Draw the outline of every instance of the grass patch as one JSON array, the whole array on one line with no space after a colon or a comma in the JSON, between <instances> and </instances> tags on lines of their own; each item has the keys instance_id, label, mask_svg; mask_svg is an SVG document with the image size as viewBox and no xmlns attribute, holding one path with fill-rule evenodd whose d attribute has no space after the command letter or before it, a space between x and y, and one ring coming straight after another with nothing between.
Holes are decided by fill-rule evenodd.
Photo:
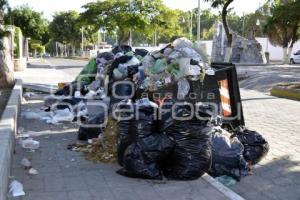
<instances>
[{"instance_id":1,"label":"grass patch","mask_svg":"<svg viewBox=\"0 0 300 200\"><path fill-rule=\"evenodd\" d=\"M296 100L300 101L300 83L282 83L284 84L279 84L271 89L271 95L274 96L295 100Z\"/></svg>"}]
</instances>

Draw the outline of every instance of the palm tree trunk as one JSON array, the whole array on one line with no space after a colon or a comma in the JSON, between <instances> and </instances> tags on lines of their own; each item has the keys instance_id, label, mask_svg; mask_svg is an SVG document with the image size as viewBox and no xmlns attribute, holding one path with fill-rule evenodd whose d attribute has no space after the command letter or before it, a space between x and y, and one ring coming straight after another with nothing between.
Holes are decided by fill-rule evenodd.
<instances>
[{"instance_id":1,"label":"palm tree trunk","mask_svg":"<svg viewBox=\"0 0 300 200\"><path fill-rule=\"evenodd\" d=\"M223 7L222 12L222 20L224 28L227 38L227 45L226 49L224 62L229 62L231 57L232 51L232 34L230 32L227 21L227 16L228 10L227 10L229 6L234 0L227 0Z\"/></svg>"}]
</instances>

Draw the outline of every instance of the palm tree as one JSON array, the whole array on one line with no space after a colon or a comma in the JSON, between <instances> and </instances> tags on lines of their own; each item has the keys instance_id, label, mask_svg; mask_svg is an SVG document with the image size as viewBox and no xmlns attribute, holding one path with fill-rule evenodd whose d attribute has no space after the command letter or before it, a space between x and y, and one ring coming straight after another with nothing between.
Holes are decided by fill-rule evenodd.
<instances>
[{"instance_id":1,"label":"palm tree","mask_svg":"<svg viewBox=\"0 0 300 200\"><path fill-rule=\"evenodd\" d=\"M232 51L232 40L233 40L231 32L230 32L227 20L227 15L229 11L228 6L229 8L230 4L235 0L206 0L204 1L211 2L211 6L214 8L218 8L218 7L222 6L222 21L227 38L227 44L225 56L225 62L229 62L231 57Z\"/></svg>"},{"instance_id":2,"label":"palm tree","mask_svg":"<svg viewBox=\"0 0 300 200\"><path fill-rule=\"evenodd\" d=\"M6 88L11 87L14 83L14 78L13 73L9 68L6 63L4 47L3 43L3 39L7 34L7 32L4 27L4 11L8 6L8 4L6 0L0 0L0 89L2 88Z\"/></svg>"}]
</instances>

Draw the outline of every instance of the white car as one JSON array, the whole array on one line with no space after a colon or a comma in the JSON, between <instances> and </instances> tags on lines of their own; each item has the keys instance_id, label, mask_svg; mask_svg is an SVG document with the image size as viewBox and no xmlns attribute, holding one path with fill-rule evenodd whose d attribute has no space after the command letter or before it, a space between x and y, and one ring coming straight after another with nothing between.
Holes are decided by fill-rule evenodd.
<instances>
[{"instance_id":1,"label":"white car","mask_svg":"<svg viewBox=\"0 0 300 200\"><path fill-rule=\"evenodd\" d=\"M292 54L290 58L290 64L293 64L300 63L300 50L297 52Z\"/></svg>"}]
</instances>

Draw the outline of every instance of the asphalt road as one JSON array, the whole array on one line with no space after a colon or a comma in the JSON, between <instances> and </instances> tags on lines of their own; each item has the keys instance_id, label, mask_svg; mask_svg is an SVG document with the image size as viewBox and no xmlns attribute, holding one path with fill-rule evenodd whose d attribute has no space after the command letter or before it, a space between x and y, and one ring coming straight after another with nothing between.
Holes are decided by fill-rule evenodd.
<instances>
[{"instance_id":1,"label":"asphalt road","mask_svg":"<svg viewBox=\"0 0 300 200\"><path fill-rule=\"evenodd\" d=\"M54 58L45 59L45 62L49 64L52 67L58 70L60 70L66 73L75 78L80 72L83 68L88 62L89 61L81 60L70 59Z\"/></svg>"},{"instance_id":2,"label":"asphalt road","mask_svg":"<svg viewBox=\"0 0 300 200\"><path fill-rule=\"evenodd\" d=\"M271 66L239 66L238 65L237 70L239 77L241 77L245 78L244 80L240 81L240 87L246 89L256 90L261 92L268 93L271 88L275 85L279 83L286 82L300 82L300 66L298 65L273 65Z\"/></svg>"}]
</instances>

